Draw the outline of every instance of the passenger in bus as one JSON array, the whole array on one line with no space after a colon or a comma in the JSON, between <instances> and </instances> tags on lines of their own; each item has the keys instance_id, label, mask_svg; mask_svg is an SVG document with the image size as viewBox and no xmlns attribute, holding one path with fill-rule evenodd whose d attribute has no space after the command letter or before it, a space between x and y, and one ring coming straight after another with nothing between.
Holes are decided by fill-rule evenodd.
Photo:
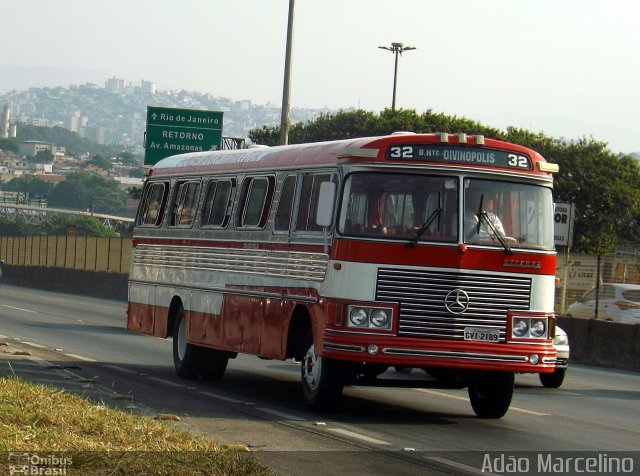
<instances>
[{"instance_id":1,"label":"passenger in bus","mask_svg":"<svg viewBox=\"0 0 640 476\"><path fill-rule=\"evenodd\" d=\"M380 189L375 189L370 196L370 203L368 217L368 224L369 230L379 234L392 234L396 223L395 214L395 205L393 197L389 194L385 193Z\"/></svg>"}]
</instances>

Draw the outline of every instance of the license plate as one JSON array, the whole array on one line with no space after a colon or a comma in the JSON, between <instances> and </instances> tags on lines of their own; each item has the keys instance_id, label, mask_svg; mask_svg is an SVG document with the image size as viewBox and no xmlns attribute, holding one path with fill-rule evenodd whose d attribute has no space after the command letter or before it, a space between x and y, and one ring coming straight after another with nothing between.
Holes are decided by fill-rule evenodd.
<instances>
[{"instance_id":1,"label":"license plate","mask_svg":"<svg viewBox=\"0 0 640 476\"><path fill-rule=\"evenodd\" d=\"M465 327L464 332L464 340L471 341L498 342L500 338L500 331L497 329L490 329L470 327Z\"/></svg>"}]
</instances>

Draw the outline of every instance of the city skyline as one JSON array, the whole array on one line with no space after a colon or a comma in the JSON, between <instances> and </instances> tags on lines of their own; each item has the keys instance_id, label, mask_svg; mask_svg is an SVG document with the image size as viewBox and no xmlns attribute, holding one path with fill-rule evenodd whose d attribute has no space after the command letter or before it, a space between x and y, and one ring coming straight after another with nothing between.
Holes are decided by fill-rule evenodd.
<instances>
[{"instance_id":1,"label":"city skyline","mask_svg":"<svg viewBox=\"0 0 640 476\"><path fill-rule=\"evenodd\" d=\"M404 0L398 4L379 0L345 2L296 0L291 95L291 107L340 109L359 108L376 111L392 106L393 56L377 47L400 41L417 49L405 52L399 61L397 107L466 117L500 129L512 126L571 140L587 137L606 142L614 152L630 153L640 151L640 95L636 86L640 65L640 40L634 32L640 6L629 0L616 0L615 6L602 0L527 1L493 0L478 2L467 0ZM4 35L16 39L28 32L30 41L15 41L0 60L4 77L0 82L0 93L6 93L10 80L24 85L19 89L70 84L41 84L69 70L77 85L95 78L119 77L135 84L143 80L153 81L162 89L183 89L262 104L281 103L288 0L184 1L178 9L172 2L140 0L134 3L113 0L42 2L26 0L0 6L7 20Z\"/></svg>"}]
</instances>

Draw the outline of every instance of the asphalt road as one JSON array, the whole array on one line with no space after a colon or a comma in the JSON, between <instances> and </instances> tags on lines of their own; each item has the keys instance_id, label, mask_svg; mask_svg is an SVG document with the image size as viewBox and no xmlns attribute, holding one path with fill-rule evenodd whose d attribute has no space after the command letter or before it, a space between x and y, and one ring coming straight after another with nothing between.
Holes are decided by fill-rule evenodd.
<instances>
[{"instance_id":1,"label":"asphalt road","mask_svg":"<svg viewBox=\"0 0 640 476\"><path fill-rule=\"evenodd\" d=\"M178 426L248 450L281 474L470 474L509 473L501 464L518 463L531 474L580 472L576 457L597 458L597 469L610 469L615 464L632 464L637 475L640 468L640 374L571 364L562 388L544 389L535 375L518 375L512 405L506 416L498 420L476 419L468 401L466 390L437 390L414 388L347 387L338 411L321 415L310 413L303 404L299 386L299 367L292 362L265 361L245 355L231 361L224 379L218 383L183 381L174 374L170 341L125 332L125 303L3 285L0 289L0 343L0 374L12 374L64 388L134 411L151 414L174 414L180 417ZM414 370L411 377L421 379L421 371ZM398 376L390 370L388 379Z\"/></svg>"}]
</instances>

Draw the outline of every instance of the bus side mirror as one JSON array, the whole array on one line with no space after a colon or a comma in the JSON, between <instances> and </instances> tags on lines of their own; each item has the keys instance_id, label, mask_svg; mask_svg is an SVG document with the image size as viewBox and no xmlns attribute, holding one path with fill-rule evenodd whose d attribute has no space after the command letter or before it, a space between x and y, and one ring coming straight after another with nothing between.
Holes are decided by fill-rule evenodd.
<instances>
[{"instance_id":1,"label":"bus side mirror","mask_svg":"<svg viewBox=\"0 0 640 476\"><path fill-rule=\"evenodd\" d=\"M316 224L321 227L328 227L332 224L333 212L335 200L336 184L332 182L322 182L320 186L316 219Z\"/></svg>"}]
</instances>

